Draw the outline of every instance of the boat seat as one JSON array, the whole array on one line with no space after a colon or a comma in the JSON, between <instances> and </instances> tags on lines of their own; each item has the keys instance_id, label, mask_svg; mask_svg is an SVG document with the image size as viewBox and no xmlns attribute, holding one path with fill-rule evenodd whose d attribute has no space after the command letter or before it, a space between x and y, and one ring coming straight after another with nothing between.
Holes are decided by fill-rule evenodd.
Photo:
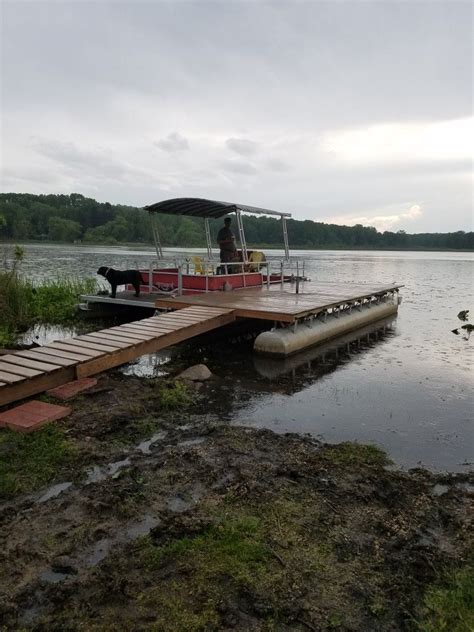
<instances>
[{"instance_id":1,"label":"boat seat","mask_svg":"<svg viewBox=\"0 0 474 632\"><path fill-rule=\"evenodd\" d=\"M213 268L212 264L204 262L200 256L192 256L191 259L195 269L195 274L199 274L204 275L209 274L213 274Z\"/></svg>"},{"instance_id":2,"label":"boat seat","mask_svg":"<svg viewBox=\"0 0 474 632\"><path fill-rule=\"evenodd\" d=\"M264 253L260 251L252 251L249 256L249 264L248 270L251 272L259 272L261 268L264 264L266 262L266 258Z\"/></svg>"}]
</instances>

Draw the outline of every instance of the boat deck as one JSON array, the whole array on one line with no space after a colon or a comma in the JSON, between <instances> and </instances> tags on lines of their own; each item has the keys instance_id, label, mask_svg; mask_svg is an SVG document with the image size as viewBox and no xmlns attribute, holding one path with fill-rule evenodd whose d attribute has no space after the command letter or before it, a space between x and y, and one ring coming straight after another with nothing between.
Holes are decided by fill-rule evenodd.
<instances>
[{"instance_id":1,"label":"boat deck","mask_svg":"<svg viewBox=\"0 0 474 632\"><path fill-rule=\"evenodd\" d=\"M146 353L151 353L235 321L235 316L232 310L210 307L195 306L173 314L167 313L76 337L52 342L44 346L0 356L0 406L28 397L76 379L93 375L131 361Z\"/></svg>"},{"instance_id":2,"label":"boat deck","mask_svg":"<svg viewBox=\"0 0 474 632\"><path fill-rule=\"evenodd\" d=\"M267 287L241 289L227 292L213 292L187 296L169 297L156 299L155 303L156 309L180 309L192 306L201 306L225 308L234 310L237 317L244 318L251 318L291 323L310 315L315 315L326 310L348 304L356 304L363 300L395 292L402 286L398 284L356 284L300 282L298 295L295 283L289 283L274 285Z\"/></svg>"}]
</instances>

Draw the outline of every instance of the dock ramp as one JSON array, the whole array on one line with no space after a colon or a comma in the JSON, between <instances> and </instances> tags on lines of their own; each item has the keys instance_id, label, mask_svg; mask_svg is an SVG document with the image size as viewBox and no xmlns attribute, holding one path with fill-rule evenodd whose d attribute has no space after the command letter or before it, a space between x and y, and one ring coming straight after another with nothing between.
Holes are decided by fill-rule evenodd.
<instances>
[{"instance_id":1,"label":"dock ramp","mask_svg":"<svg viewBox=\"0 0 474 632\"><path fill-rule=\"evenodd\" d=\"M193 337L231 323L235 320L234 310L225 308L193 306L171 313L166 313L114 327L59 341L55 341L44 346L0 356L0 406L37 394L73 380L96 374L131 361L142 355L155 352Z\"/></svg>"}]
</instances>

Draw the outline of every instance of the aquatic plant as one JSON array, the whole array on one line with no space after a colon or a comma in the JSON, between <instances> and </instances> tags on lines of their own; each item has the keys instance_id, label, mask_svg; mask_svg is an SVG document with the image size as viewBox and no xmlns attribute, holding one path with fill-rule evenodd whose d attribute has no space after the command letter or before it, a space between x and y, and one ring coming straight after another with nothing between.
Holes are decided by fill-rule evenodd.
<instances>
[{"instance_id":1,"label":"aquatic plant","mask_svg":"<svg viewBox=\"0 0 474 632\"><path fill-rule=\"evenodd\" d=\"M0 346L14 344L19 335L35 324L64 324L72 321L75 316L75 306L81 294L92 293L96 290L96 279L89 278L59 277L55 279L44 280L38 285L24 278L20 273L20 264L24 257L24 253L22 247L15 247L14 251L5 250L2 254L3 268L0 272Z\"/></svg>"}]
</instances>

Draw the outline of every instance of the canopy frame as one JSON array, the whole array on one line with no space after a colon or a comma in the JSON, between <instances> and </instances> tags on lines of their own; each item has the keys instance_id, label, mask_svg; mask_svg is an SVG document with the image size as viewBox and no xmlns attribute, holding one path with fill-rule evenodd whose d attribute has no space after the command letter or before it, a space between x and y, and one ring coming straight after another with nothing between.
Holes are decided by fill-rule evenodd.
<instances>
[{"instance_id":1,"label":"canopy frame","mask_svg":"<svg viewBox=\"0 0 474 632\"><path fill-rule=\"evenodd\" d=\"M212 260L212 239L210 230L209 219L216 219L232 213L236 214L239 237L242 253L243 262L248 263L248 251L242 217L242 213L248 213L258 215L267 215L279 217L282 223L284 249L286 262L290 259L287 225L287 219L291 218L291 214L241 204L210 200L199 198L174 198L143 207L150 213L153 236L158 259L163 259L163 254L156 217L158 213L204 218L207 250L208 259Z\"/></svg>"}]
</instances>

